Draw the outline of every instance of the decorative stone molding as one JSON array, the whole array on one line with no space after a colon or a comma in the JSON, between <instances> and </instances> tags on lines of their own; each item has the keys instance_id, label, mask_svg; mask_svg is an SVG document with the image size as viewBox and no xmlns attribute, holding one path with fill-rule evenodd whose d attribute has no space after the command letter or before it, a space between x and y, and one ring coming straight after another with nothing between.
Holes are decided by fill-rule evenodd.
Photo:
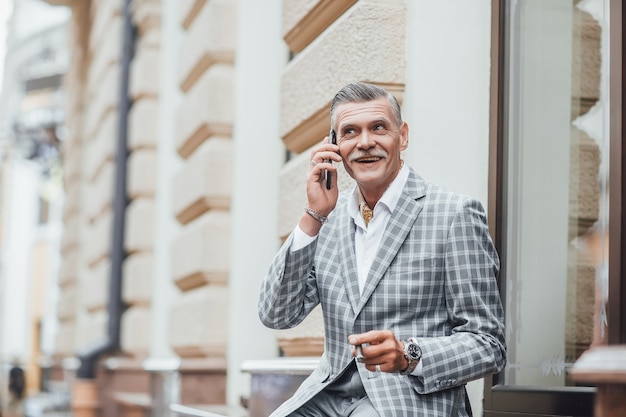
<instances>
[{"instance_id":1,"label":"decorative stone molding","mask_svg":"<svg viewBox=\"0 0 626 417\"><path fill-rule=\"evenodd\" d=\"M54 6L67 6L71 7L74 4L75 0L41 0L44 2Z\"/></svg>"},{"instance_id":2,"label":"decorative stone molding","mask_svg":"<svg viewBox=\"0 0 626 417\"><path fill-rule=\"evenodd\" d=\"M133 17L133 21L138 30L140 36L144 36L149 32L153 30L159 31L161 23L161 2L158 0L134 0L131 4L131 8Z\"/></svg>"},{"instance_id":3,"label":"decorative stone molding","mask_svg":"<svg viewBox=\"0 0 626 417\"><path fill-rule=\"evenodd\" d=\"M117 152L115 145L117 136L116 130L117 124L117 118L115 112L109 112L106 118L100 121L98 131L98 135L94 137L89 141L84 143L83 173L82 179L92 181L100 174L100 172L107 163L112 163L116 156Z\"/></svg>"},{"instance_id":4,"label":"decorative stone molding","mask_svg":"<svg viewBox=\"0 0 626 417\"><path fill-rule=\"evenodd\" d=\"M230 205L232 174L232 140L225 138L214 137L203 143L191 157L174 179L173 200L173 208L177 219L183 224L187 224L211 209L228 209Z\"/></svg>"},{"instance_id":5,"label":"decorative stone molding","mask_svg":"<svg viewBox=\"0 0 626 417\"><path fill-rule=\"evenodd\" d=\"M304 120L283 136L283 141L288 150L299 153L319 142L329 133L330 119L330 101L321 108L317 110L308 118ZM386 89L394 95L401 105L402 102L404 89L404 84L396 84L382 83L369 81Z\"/></svg>"},{"instance_id":6,"label":"decorative stone molding","mask_svg":"<svg viewBox=\"0 0 626 417\"><path fill-rule=\"evenodd\" d=\"M103 259L89 271L89 278L80 284L79 291L79 298L87 311L94 312L105 309L108 301L108 292L107 290L109 281L111 265L109 259Z\"/></svg>"},{"instance_id":7,"label":"decorative stone molding","mask_svg":"<svg viewBox=\"0 0 626 417\"><path fill-rule=\"evenodd\" d=\"M122 292L123 300L130 305L142 305L147 306L150 304L152 296L152 281L154 274L154 259L152 253L139 253L131 256L126 259L123 266L123 272L124 276Z\"/></svg>"},{"instance_id":8,"label":"decorative stone molding","mask_svg":"<svg viewBox=\"0 0 626 417\"><path fill-rule=\"evenodd\" d=\"M154 122L159 118L159 101L155 99L141 99L134 103L129 113L129 141L128 146L133 152L142 149L156 149L159 134L158 132L159 124Z\"/></svg>"},{"instance_id":9,"label":"decorative stone molding","mask_svg":"<svg viewBox=\"0 0 626 417\"><path fill-rule=\"evenodd\" d=\"M81 238L81 242L89 242L89 244L85 246L85 256L87 265L92 267L102 260L109 257L109 253L111 237L113 214L110 210L100 215L94 223L87 226Z\"/></svg>"},{"instance_id":10,"label":"decorative stone molding","mask_svg":"<svg viewBox=\"0 0 626 417\"><path fill-rule=\"evenodd\" d=\"M89 92L97 91L105 79L106 73L118 67L121 59L121 52L120 47L122 40L122 19L118 17L110 22L108 29L108 36L104 38L98 49L97 53L93 55L91 64L87 73L87 87Z\"/></svg>"},{"instance_id":11,"label":"decorative stone molding","mask_svg":"<svg viewBox=\"0 0 626 417\"><path fill-rule=\"evenodd\" d=\"M83 206L85 215L90 222L96 222L100 216L111 210L113 197L113 187L115 175L115 166L113 160L105 160L97 176L88 188L84 191L86 198Z\"/></svg>"},{"instance_id":12,"label":"decorative stone molding","mask_svg":"<svg viewBox=\"0 0 626 417\"><path fill-rule=\"evenodd\" d=\"M64 255L62 264L59 271L59 285L64 286L69 283L75 282L77 275L78 266L77 262L78 258L76 249Z\"/></svg>"},{"instance_id":13,"label":"decorative stone molding","mask_svg":"<svg viewBox=\"0 0 626 417\"><path fill-rule=\"evenodd\" d=\"M286 357L296 357L319 356L324 352L324 336L319 337L295 338L279 338L278 341L280 347Z\"/></svg>"},{"instance_id":14,"label":"decorative stone molding","mask_svg":"<svg viewBox=\"0 0 626 417\"><path fill-rule=\"evenodd\" d=\"M128 164L128 194L131 199L144 198L152 199L154 196L156 186L157 166L157 156L155 151L147 149L133 152L129 157Z\"/></svg>"},{"instance_id":15,"label":"decorative stone molding","mask_svg":"<svg viewBox=\"0 0 626 417\"><path fill-rule=\"evenodd\" d=\"M228 287L220 285L207 286L184 293L174 304L171 310L169 327L170 343L175 352L182 357L190 358L217 357L224 358L226 353L227 333L227 327L222 324L228 321Z\"/></svg>"},{"instance_id":16,"label":"decorative stone molding","mask_svg":"<svg viewBox=\"0 0 626 417\"><path fill-rule=\"evenodd\" d=\"M121 330L121 347L123 351L131 354L136 358L144 358L149 355L150 347L150 343L151 315L149 307L144 305L134 305L125 311L122 317Z\"/></svg>"},{"instance_id":17,"label":"decorative stone molding","mask_svg":"<svg viewBox=\"0 0 626 417\"><path fill-rule=\"evenodd\" d=\"M219 136L230 137L232 133L232 123L234 107L234 68L230 65L215 64L207 71L184 98L178 110L177 121L176 144L178 153L185 158L189 157L199 145L212 136Z\"/></svg>"},{"instance_id":18,"label":"decorative stone molding","mask_svg":"<svg viewBox=\"0 0 626 417\"><path fill-rule=\"evenodd\" d=\"M90 53L95 55L97 51L104 41L109 36L114 21L122 18L122 14L123 0L108 0L104 1L91 2L92 6L90 9L90 13L91 23L88 44L88 50ZM119 43L117 48L119 49Z\"/></svg>"},{"instance_id":19,"label":"decorative stone molding","mask_svg":"<svg viewBox=\"0 0 626 417\"><path fill-rule=\"evenodd\" d=\"M319 0L312 8L310 5L311 1L307 2L300 0L286 0L284 7L286 9L284 21L284 25L289 31L283 36L291 51L297 53L301 51L317 37L340 16L353 5L358 1L356 0ZM299 14L297 9L303 9L306 13L294 24L292 23L293 15Z\"/></svg>"},{"instance_id":20,"label":"decorative stone molding","mask_svg":"<svg viewBox=\"0 0 626 417\"><path fill-rule=\"evenodd\" d=\"M81 147L74 141L72 142L64 143L62 146L62 151L64 166L63 180L66 187L66 193L70 192L67 188L72 185L77 184L82 174L80 169L81 167Z\"/></svg>"},{"instance_id":21,"label":"decorative stone molding","mask_svg":"<svg viewBox=\"0 0 626 417\"><path fill-rule=\"evenodd\" d=\"M61 240L61 254L64 258L77 249L79 238L79 232L80 219L78 210L73 210L64 213L63 218L63 232ZM71 194L66 194L79 200L77 196L76 197Z\"/></svg>"},{"instance_id":22,"label":"decorative stone molding","mask_svg":"<svg viewBox=\"0 0 626 417\"><path fill-rule=\"evenodd\" d=\"M576 128L571 128L571 135L572 144L570 150L570 161L572 168L570 172L577 174L570 176L569 186L570 190L570 217L578 220L576 225L579 229L576 234L582 234L597 221L599 215L601 196L601 188L599 179L601 158L600 150L596 142L583 131Z\"/></svg>"},{"instance_id":23,"label":"decorative stone molding","mask_svg":"<svg viewBox=\"0 0 626 417\"><path fill-rule=\"evenodd\" d=\"M119 90L120 72L119 68L110 68L105 74L98 86L97 92L91 92L88 99L89 103L86 109L86 113L84 121L84 133L86 137L91 138L99 135L101 126L106 119L111 114L116 114L117 112L119 97ZM95 88L95 84L90 87Z\"/></svg>"},{"instance_id":24,"label":"decorative stone molding","mask_svg":"<svg viewBox=\"0 0 626 417\"><path fill-rule=\"evenodd\" d=\"M155 204L154 200L147 198L140 198L132 201L126 209L126 224L124 240L124 244L126 251L130 254L142 252L150 252L154 244L154 220Z\"/></svg>"},{"instance_id":25,"label":"decorative stone molding","mask_svg":"<svg viewBox=\"0 0 626 417\"><path fill-rule=\"evenodd\" d=\"M184 291L208 284L221 284L227 282L230 253L230 213L223 211L212 210L186 227L181 235L172 244L172 276L176 285Z\"/></svg>"},{"instance_id":26,"label":"decorative stone molding","mask_svg":"<svg viewBox=\"0 0 626 417\"><path fill-rule=\"evenodd\" d=\"M236 40L235 35L237 25L236 16L236 6L234 0L212 0L202 8L194 23L188 29L185 40L182 45L180 57L180 68L179 73L181 78L180 85L182 91L187 92L211 66L220 63L232 65L234 61L234 53Z\"/></svg>"},{"instance_id":27,"label":"decorative stone molding","mask_svg":"<svg viewBox=\"0 0 626 417\"><path fill-rule=\"evenodd\" d=\"M73 318L75 315L74 307L76 303L76 290L75 286L68 286L64 287L64 291L60 294L59 300L57 304L57 318L61 321L65 321Z\"/></svg>"},{"instance_id":28,"label":"decorative stone molding","mask_svg":"<svg viewBox=\"0 0 626 417\"><path fill-rule=\"evenodd\" d=\"M405 70L405 27L406 11L403 2L392 2L392 5L375 2L359 1L345 13L307 48L291 61L284 74L282 82L281 119L280 133L288 149L294 152L300 152L321 140L327 133L329 124L328 113L328 105L336 91L348 82L366 81L385 86L395 86L400 87L404 84ZM303 131L302 126L312 127L318 125L317 129L311 132ZM371 56L385 56L384 60L372 60ZM336 39L343 39L339 44ZM367 48L362 47L366 41Z\"/></svg>"},{"instance_id":29,"label":"decorative stone molding","mask_svg":"<svg viewBox=\"0 0 626 417\"><path fill-rule=\"evenodd\" d=\"M136 104L138 100L145 99L158 99L160 76L160 62L159 64L160 55L159 50L155 48L149 48L143 47L138 50L131 64L131 76L130 95ZM152 118L158 113L154 112Z\"/></svg>"},{"instance_id":30,"label":"decorative stone molding","mask_svg":"<svg viewBox=\"0 0 626 417\"><path fill-rule=\"evenodd\" d=\"M183 28L188 29L195 19L206 3L206 0L179 0L180 8L181 24Z\"/></svg>"},{"instance_id":31,"label":"decorative stone molding","mask_svg":"<svg viewBox=\"0 0 626 417\"><path fill-rule=\"evenodd\" d=\"M287 356L293 357L310 356L319 356L323 353L324 347L324 328L323 317L321 307L317 306L302 323L294 328L286 330L279 330L276 332L279 346Z\"/></svg>"}]
</instances>

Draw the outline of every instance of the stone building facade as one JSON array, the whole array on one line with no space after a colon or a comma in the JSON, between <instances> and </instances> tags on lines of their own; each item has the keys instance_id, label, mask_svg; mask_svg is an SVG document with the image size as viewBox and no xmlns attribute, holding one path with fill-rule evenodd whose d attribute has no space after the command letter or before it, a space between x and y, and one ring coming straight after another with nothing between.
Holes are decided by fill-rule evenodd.
<instances>
[{"instance_id":1,"label":"stone building facade","mask_svg":"<svg viewBox=\"0 0 626 417\"><path fill-rule=\"evenodd\" d=\"M439 3L398 0L132 0L45 0L71 7L71 64L64 83L67 93L66 120L69 136L64 145L66 195L58 312L59 328L54 357L56 370L77 370L73 398L76 415L123 416L152 402L150 382L158 369L176 369L180 377L180 403L237 406L250 395L249 377L241 368L244 361L320 355L323 335L321 316L314 314L296 329L277 333L261 327L255 311L259 283L275 251L294 225L305 204L304 183L311 149L327 135L329 103L335 92L346 83L363 80L388 88L399 98L411 130L411 145L404 159L426 177L487 201L488 183L490 0L448 6ZM481 381L471 388L473 403L480 410ZM353 185L344 172L339 185L344 189ZM453 113L457 123L447 122ZM459 152L447 154L451 146Z\"/></svg>"}]
</instances>

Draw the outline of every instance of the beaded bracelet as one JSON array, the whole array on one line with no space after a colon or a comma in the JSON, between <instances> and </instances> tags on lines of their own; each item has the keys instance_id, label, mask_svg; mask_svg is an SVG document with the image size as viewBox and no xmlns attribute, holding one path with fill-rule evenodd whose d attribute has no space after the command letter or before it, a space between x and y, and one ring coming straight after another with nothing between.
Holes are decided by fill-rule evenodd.
<instances>
[{"instance_id":1,"label":"beaded bracelet","mask_svg":"<svg viewBox=\"0 0 626 417\"><path fill-rule=\"evenodd\" d=\"M326 223L328 221L327 217L323 216L316 211L308 207L305 207L304 211L322 224Z\"/></svg>"}]
</instances>

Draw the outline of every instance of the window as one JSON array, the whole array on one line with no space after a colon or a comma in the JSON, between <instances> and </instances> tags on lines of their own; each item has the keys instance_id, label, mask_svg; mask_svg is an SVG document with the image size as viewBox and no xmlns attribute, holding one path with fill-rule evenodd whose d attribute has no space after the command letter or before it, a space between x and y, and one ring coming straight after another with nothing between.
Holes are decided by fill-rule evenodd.
<instances>
[{"instance_id":1,"label":"window","mask_svg":"<svg viewBox=\"0 0 626 417\"><path fill-rule=\"evenodd\" d=\"M621 284L620 239L621 216L616 209L622 200L621 147L617 148L613 133L622 123L609 115L623 95L621 84L615 89L615 68L610 58L621 54L621 8L618 19L614 0L494 0L492 4L493 22L492 99L490 174L490 226L502 260L500 283L503 302L505 306L508 350L508 365L486 389L485 416L592 416L594 388L577 385L568 377L567 370L590 346L623 339L620 301L623 288Z\"/></svg>"}]
</instances>

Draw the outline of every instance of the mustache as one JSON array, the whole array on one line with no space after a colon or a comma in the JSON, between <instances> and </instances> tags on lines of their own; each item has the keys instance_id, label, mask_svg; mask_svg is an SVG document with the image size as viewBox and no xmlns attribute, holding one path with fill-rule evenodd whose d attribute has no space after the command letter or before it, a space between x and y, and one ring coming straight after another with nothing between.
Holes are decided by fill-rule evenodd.
<instances>
[{"instance_id":1,"label":"mustache","mask_svg":"<svg viewBox=\"0 0 626 417\"><path fill-rule=\"evenodd\" d=\"M387 158L389 154L385 151L381 149L378 150L366 151L358 151L360 150L355 151L349 155L349 161L352 162L358 159L372 157Z\"/></svg>"}]
</instances>

